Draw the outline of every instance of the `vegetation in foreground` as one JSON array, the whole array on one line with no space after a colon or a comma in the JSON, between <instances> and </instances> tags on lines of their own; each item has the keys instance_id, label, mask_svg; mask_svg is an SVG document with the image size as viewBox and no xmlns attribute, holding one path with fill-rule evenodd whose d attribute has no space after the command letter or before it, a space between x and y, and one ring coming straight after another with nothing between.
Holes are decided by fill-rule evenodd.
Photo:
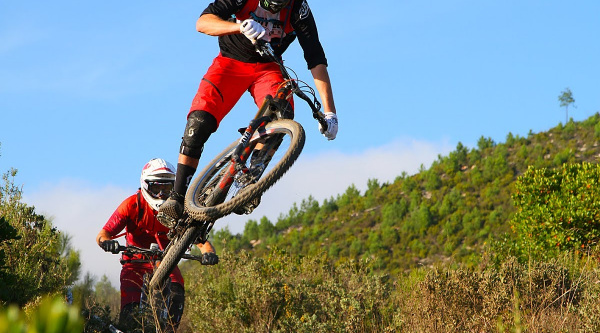
<instances>
[{"instance_id":1,"label":"vegetation in foreground","mask_svg":"<svg viewBox=\"0 0 600 333\"><path fill-rule=\"evenodd\" d=\"M186 312L188 332L468 332L598 332L600 328L600 270L596 260L598 252L578 256L566 254L552 260L521 263L513 256L496 265L487 260L472 268L443 265L432 268L421 268L396 276L374 273L368 261L349 261L334 266L325 256L299 258L274 249L267 257L257 258L244 251L237 254L226 252L222 254L223 261L216 267L190 267L187 277L189 291L187 298Z\"/></svg>"}]
</instances>

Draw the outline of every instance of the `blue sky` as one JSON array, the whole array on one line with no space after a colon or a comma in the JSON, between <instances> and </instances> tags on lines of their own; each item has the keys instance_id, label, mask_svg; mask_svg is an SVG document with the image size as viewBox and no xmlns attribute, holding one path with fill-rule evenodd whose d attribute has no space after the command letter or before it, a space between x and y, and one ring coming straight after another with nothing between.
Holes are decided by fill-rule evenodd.
<instances>
[{"instance_id":1,"label":"blue sky","mask_svg":"<svg viewBox=\"0 0 600 333\"><path fill-rule=\"evenodd\" d=\"M576 108L569 108L569 116L580 121L600 110L600 1L397 1L313 1L308 2L317 20L321 41L326 51L340 123L338 139L329 142L320 135L302 102L297 103L297 118L307 130L306 150L287 176L266 195L260 208L251 216L224 219L218 223L240 233L246 220L266 215L275 222L278 215L310 195L321 200L341 193L352 183L363 190L369 177L390 182L403 171L410 173L454 149L459 141L472 148L482 135L501 143L509 132L524 136L530 131L544 131L565 121L565 109L560 107L557 98L566 87L572 89ZM115 281L120 266L115 257L101 252L94 244L95 235L119 203L138 188L140 168L152 157L162 157L175 163L186 114L201 78L218 50L217 39L195 32L195 21L209 1L141 2L3 1L0 5L0 172L13 167L20 170L14 182L23 186L26 201L53 218L55 225L73 235L73 244L81 250L85 268L97 275L108 274ZM256 110L249 96L242 99L207 143L203 162L236 138L236 129L245 125ZM297 42L283 56L302 79L314 86Z\"/></svg>"}]
</instances>

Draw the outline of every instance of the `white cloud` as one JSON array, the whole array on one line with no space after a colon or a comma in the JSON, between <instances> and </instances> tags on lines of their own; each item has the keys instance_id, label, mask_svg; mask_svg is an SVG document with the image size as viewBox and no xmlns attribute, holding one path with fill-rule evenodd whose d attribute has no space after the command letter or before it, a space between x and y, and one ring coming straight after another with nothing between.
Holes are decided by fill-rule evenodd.
<instances>
[{"instance_id":1,"label":"white cloud","mask_svg":"<svg viewBox=\"0 0 600 333\"><path fill-rule=\"evenodd\" d=\"M299 203L310 195L320 202L327 198L341 194L353 183L361 192L366 189L368 179L378 179L380 183L391 182L404 171L410 174L416 173L421 164L428 166L440 155L453 150L448 143L432 143L413 140L394 141L384 146L351 154L333 152L317 155L303 154L286 175L271 189L264 195L260 206L250 215L239 216L231 215L216 223L216 230L228 225L232 233L241 233L247 220L260 218L266 215L274 224L281 213L287 213L294 202ZM36 207L37 212L53 218L54 225L72 236L72 245L80 251L84 274L87 270L98 277L106 274L115 287L119 285L120 264L116 255L105 253L95 244L95 237L104 224L120 203L135 190L109 186L97 188L85 182L73 180L64 180L56 184L46 184L25 198L26 202Z\"/></svg>"}]
</instances>

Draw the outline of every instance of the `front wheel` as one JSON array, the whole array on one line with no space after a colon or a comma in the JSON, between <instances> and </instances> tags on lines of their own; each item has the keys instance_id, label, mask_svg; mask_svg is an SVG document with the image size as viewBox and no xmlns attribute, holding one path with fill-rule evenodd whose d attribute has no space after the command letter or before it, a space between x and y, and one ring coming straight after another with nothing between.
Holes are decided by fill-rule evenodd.
<instances>
[{"instance_id":1,"label":"front wheel","mask_svg":"<svg viewBox=\"0 0 600 333\"><path fill-rule=\"evenodd\" d=\"M165 251L166 251L160 263L153 273L149 286L151 290L157 290L162 287L163 283L175 268L188 248L195 241L200 231L200 226L191 226L185 230L181 236L173 239Z\"/></svg>"},{"instance_id":2,"label":"front wheel","mask_svg":"<svg viewBox=\"0 0 600 333\"><path fill-rule=\"evenodd\" d=\"M219 184L222 177L226 177L231 165L232 155L239 142L235 141L209 163L207 167L201 171L189 186L185 199L185 209L193 219L201 221L215 220L236 210L262 194L284 175L299 156L303 148L305 140L304 130L300 124L290 119L284 119L271 122L265 126L265 131L260 134L258 130L250 140L250 146L253 152L247 159L252 164L248 166L249 172L236 179L228 188L220 188Z\"/></svg>"}]
</instances>

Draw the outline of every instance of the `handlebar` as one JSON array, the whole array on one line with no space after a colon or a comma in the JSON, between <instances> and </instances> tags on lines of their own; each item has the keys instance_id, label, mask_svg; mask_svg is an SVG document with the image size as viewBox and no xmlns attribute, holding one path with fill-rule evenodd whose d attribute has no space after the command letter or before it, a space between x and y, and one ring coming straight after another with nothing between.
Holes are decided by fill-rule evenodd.
<instances>
[{"instance_id":1,"label":"handlebar","mask_svg":"<svg viewBox=\"0 0 600 333\"><path fill-rule=\"evenodd\" d=\"M134 254L155 255L159 255L159 256L164 252L158 248L158 246L154 247L155 244L152 244L150 249L143 248L135 246L125 246L119 245L118 250L119 253L122 252L125 254L129 254L130 255Z\"/></svg>"},{"instance_id":2,"label":"handlebar","mask_svg":"<svg viewBox=\"0 0 600 333\"><path fill-rule=\"evenodd\" d=\"M122 259L121 263L137 262L135 263L145 262L160 261L164 255L164 251L158 248L158 246L154 247L153 248L152 244L150 249L143 248L135 246L125 246L119 245L117 254L122 253L131 256L137 254L145 255L149 259L127 259L129 260ZM181 258L184 259L194 260L202 263L202 259L201 256L196 256L188 253L184 253Z\"/></svg>"},{"instance_id":3,"label":"handlebar","mask_svg":"<svg viewBox=\"0 0 600 333\"><path fill-rule=\"evenodd\" d=\"M284 79L288 80L292 86L292 92L308 104L312 111L313 118L318 121L323 129L327 131L327 123L324 114L320 111L321 105L314 94L314 90L311 94L313 98L310 98L299 86L296 79L293 79L284 65L282 59L276 55L270 43L261 39L257 39L254 45L257 52L262 56L278 64Z\"/></svg>"}]
</instances>

